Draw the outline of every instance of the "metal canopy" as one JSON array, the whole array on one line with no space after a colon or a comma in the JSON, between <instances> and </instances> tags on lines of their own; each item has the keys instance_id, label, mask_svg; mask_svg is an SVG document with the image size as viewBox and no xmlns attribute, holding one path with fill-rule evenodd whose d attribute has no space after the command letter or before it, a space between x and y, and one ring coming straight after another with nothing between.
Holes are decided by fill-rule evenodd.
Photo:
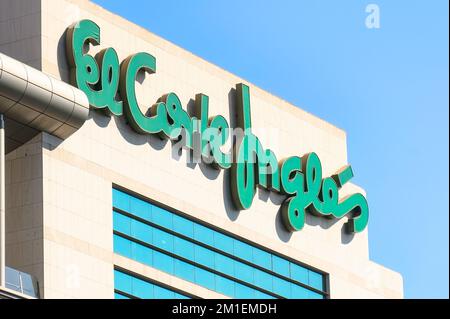
<instances>
[{"instance_id":1,"label":"metal canopy","mask_svg":"<svg viewBox=\"0 0 450 319\"><path fill-rule=\"evenodd\" d=\"M66 83L51 77L42 72L1 53L0 54L0 111L5 117L5 140L6 154L28 141L42 131L52 134L63 139L68 137L82 126L88 117L89 109L88 97L80 90Z\"/></svg>"}]
</instances>

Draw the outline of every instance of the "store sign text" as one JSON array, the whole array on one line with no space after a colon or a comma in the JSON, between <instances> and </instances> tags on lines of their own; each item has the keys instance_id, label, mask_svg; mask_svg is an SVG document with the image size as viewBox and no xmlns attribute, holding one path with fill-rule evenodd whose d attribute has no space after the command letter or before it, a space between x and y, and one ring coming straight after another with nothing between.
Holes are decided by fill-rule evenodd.
<instances>
[{"instance_id":1,"label":"store sign text","mask_svg":"<svg viewBox=\"0 0 450 319\"><path fill-rule=\"evenodd\" d=\"M108 115L125 116L127 121L136 132L142 134L156 134L163 138L177 140L182 134L185 139L185 147L194 150L198 136L202 158L211 158L215 167L231 170L231 194L236 208L242 210L250 208L256 192L256 186L286 195L281 207L281 214L284 224L289 231L297 231L304 227L306 213L338 219L346 216L348 220L346 230L351 233L363 231L368 223L368 206L365 198L360 192L339 199L339 189L354 176L350 165L346 166L334 175L323 178L321 161L315 152L301 156L292 156L280 162L270 149L264 149L256 135L252 133L249 86L237 83L236 88L238 125L244 134L235 142L232 152L223 152L221 148L229 138L230 127L226 119L221 115L209 117L209 98L203 94L197 94L195 98L196 113L191 116L183 108L177 95L172 92L161 97L150 109L148 114L144 114L139 107L135 90L136 75L142 70L152 73L156 73L156 59L148 53L142 52L131 55L120 63L116 51L112 48L103 49L95 57L84 51L87 44L100 45L100 27L91 20L82 20L68 28L66 40L68 60L71 68L71 83L86 93L92 108L104 111Z\"/></svg>"}]
</instances>

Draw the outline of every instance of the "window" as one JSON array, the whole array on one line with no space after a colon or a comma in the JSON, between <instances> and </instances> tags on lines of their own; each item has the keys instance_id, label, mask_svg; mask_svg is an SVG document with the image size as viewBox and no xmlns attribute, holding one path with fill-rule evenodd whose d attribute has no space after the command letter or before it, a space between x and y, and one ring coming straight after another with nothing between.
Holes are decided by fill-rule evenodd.
<instances>
[{"instance_id":1,"label":"window","mask_svg":"<svg viewBox=\"0 0 450 319\"><path fill-rule=\"evenodd\" d=\"M114 252L115 252L123 256L131 258L132 254L131 253L131 241L117 235L114 235L113 240Z\"/></svg>"},{"instance_id":2,"label":"window","mask_svg":"<svg viewBox=\"0 0 450 319\"><path fill-rule=\"evenodd\" d=\"M113 207L120 209L124 211L130 211L130 205L129 203L131 196L119 190L115 189L113 189Z\"/></svg>"},{"instance_id":3,"label":"window","mask_svg":"<svg viewBox=\"0 0 450 319\"><path fill-rule=\"evenodd\" d=\"M161 226L171 230L173 227L173 220L172 218L173 214L167 214L167 211L157 206L153 206L152 209L152 221L157 224Z\"/></svg>"},{"instance_id":4,"label":"window","mask_svg":"<svg viewBox=\"0 0 450 319\"><path fill-rule=\"evenodd\" d=\"M312 287L317 288L315 289L322 290L323 288L323 279L322 275L316 272L310 270L308 273L309 275L309 279L308 284Z\"/></svg>"},{"instance_id":5,"label":"window","mask_svg":"<svg viewBox=\"0 0 450 319\"><path fill-rule=\"evenodd\" d=\"M134 214L134 215L147 220L151 220L152 212L152 206L150 205L146 202L142 200L135 197L130 197L129 203L130 207L130 212Z\"/></svg>"},{"instance_id":6,"label":"window","mask_svg":"<svg viewBox=\"0 0 450 319\"><path fill-rule=\"evenodd\" d=\"M287 260L274 255L272 255L272 269L273 271L282 275L286 277L290 278L290 269L289 261Z\"/></svg>"},{"instance_id":7,"label":"window","mask_svg":"<svg viewBox=\"0 0 450 319\"><path fill-rule=\"evenodd\" d=\"M213 247L214 245L214 232L213 230L202 225L196 223L195 225L194 223L194 239L205 244Z\"/></svg>"},{"instance_id":8,"label":"window","mask_svg":"<svg viewBox=\"0 0 450 319\"><path fill-rule=\"evenodd\" d=\"M254 290L250 288L247 286L237 283L235 283L235 293L234 297L240 299L251 299L256 298Z\"/></svg>"},{"instance_id":9,"label":"window","mask_svg":"<svg viewBox=\"0 0 450 319\"><path fill-rule=\"evenodd\" d=\"M273 291L273 280L274 276L266 272L262 271L258 269L254 269L254 282L256 286L261 287L268 291Z\"/></svg>"},{"instance_id":10,"label":"window","mask_svg":"<svg viewBox=\"0 0 450 319\"><path fill-rule=\"evenodd\" d=\"M290 268L291 278L295 280L300 282L307 283L308 281L308 269L305 268L299 265L292 263L290 263Z\"/></svg>"},{"instance_id":11,"label":"window","mask_svg":"<svg viewBox=\"0 0 450 319\"><path fill-rule=\"evenodd\" d=\"M131 281L132 285L132 295L142 299L153 299L154 297L154 285L151 284L145 281L135 277L132 277Z\"/></svg>"},{"instance_id":12,"label":"window","mask_svg":"<svg viewBox=\"0 0 450 319\"><path fill-rule=\"evenodd\" d=\"M235 262L234 260L219 253L215 253L214 255L215 263L215 269L220 272L229 274L231 276L235 277L235 269L234 264L235 266Z\"/></svg>"},{"instance_id":13,"label":"window","mask_svg":"<svg viewBox=\"0 0 450 319\"><path fill-rule=\"evenodd\" d=\"M131 293L132 291L132 277L122 272L116 271L114 271L114 285L115 289L125 292Z\"/></svg>"},{"instance_id":14,"label":"window","mask_svg":"<svg viewBox=\"0 0 450 319\"><path fill-rule=\"evenodd\" d=\"M241 241L235 240L234 241L234 255L237 257L242 258L240 259L251 261L253 257L253 251L252 246L249 245Z\"/></svg>"},{"instance_id":15,"label":"window","mask_svg":"<svg viewBox=\"0 0 450 319\"><path fill-rule=\"evenodd\" d=\"M193 222L186 219L177 215L173 215L173 230L178 233L182 234L190 238L194 237L194 224Z\"/></svg>"},{"instance_id":16,"label":"window","mask_svg":"<svg viewBox=\"0 0 450 319\"><path fill-rule=\"evenodd\" d=\"M166 232L162 231L158 229L154 229L153 232L153 245L164 250L169 252L173 252L173 244L174 236Z\"/></svg>"},{"instance_id":17,"label":"window","mask_svg":"<svg viewBox=\"0 0 450 319\"><path fill-rule=\"evenodd\" d=\"M253 249L253 263L254 263L263 267L267 269L272 269L272 258L271 254L255 247Z\"/></svg>"},{"instance_id":18,"label":"window","mask_svg":"<svg viewBox=\"0 0 450 319\"><path fill-rule=\"evenodd\" d=\"M323 298L327 296L324 285L324 274L305 267L295 262L209 227L153 204L134 197L124 192L113 189L113 200L114 252L129 258L230 297L241 298ZM157 289L142 292L142 286L135 292L131 291L131 295L141 298L174 298L176 292ZM116 288L126 294L120 295L126 297L129 292ZM141 281L135 285L145 285Z\"/></svg>"},{"instance_id":19,"label":"window","mask_svg":"<svg viewBox=\"0 0 450 319\"><path fill-rule=\"evenodd\" d=\"M195 283L196 283L201 286L205 287L211 290L215 290L215 278L214 274L208 271L198 267L196 267L195 270Z\"/></svg>"},{"instance_id":20,"label":"window","mask_svg":"<svg viewBox=\"0 0 450 319\"><path fill-rule=\"evenodd\" d=\"M116 292L114 295L115 297L113 298L118 299L130 299L130 298L122 294Z\"/></svg>"},{"instance_id":21,"label":"window","mask_svg":"<svg viewBox=\"0 0 450 319\"><path fill-rule=\"evenodd\" d=\"M133 259L146 265L151 266L153 265L153 254L152 250L147 247L141 245L136 243L132 243L132 253Z\"/></svg>"},{"instance_id":22,"label":"window","mask_svg":"<svg viewBox=\"0 0 450 319\"><path fill-rule=\"evenodd\" d=\"M291 284L291 297L295 299L308 299L309 297L309 290L305 288L292 283Z\"/></svg>"},{"instance_id":23,"label":"window","mask_svg":"<svg viewBox=\"0 0 450 319\"><path fill-rule=\"evenodd\" d=\"M214 232L214 247L222 251L227 252L233 252L233 248L234 244L233 243L233 239L228 236L218 232Z\"/></svg>"},{"instance_id":24,"label":"window","mask_svg":"<svg viewBox=\"0 0 450 319\"><path fill-rule=\"evenodd\" d=\"M214 252L208 249L201 246L196 245L195 248L195 261L199 264L213 269L215 264L214 257Z\"/></svg>"},{"instance_id":25,"label":"window","mask_svg":"<svg viewBox=\"0 0 450 319\"><path fill-rule=\"evenodd\" d=\"M174 237L174 253L179 256L190 260L194 260L194 256L195 252L194 251L194 245L193 243L178 237Z\"/></svg>"},{"instance_id":26,"label":"window","mask_svg":"<svg viewBox=\"0 0 450 319\"><path fill-rule=\"evenodd\" d=\"M159 285L139 278L127 273L123 272L119 270L114 270L114 277L115 299L130 299L129 295L134 298L145 299L175 299L188 299L189 297L180 293L174 291L163 287Z\"/></svg>"},{"instance_id":27,"label":"window","mask_svg":"<svg viewBox=\"0 0 450 319\"><path fill-rule=\"evenodd\" d=\"M131 220L131 231L125 232L124 233L144 242L152 242L153 234L153 227L147 225L143 223L136 220Z\"/></svg>"},{"instance_id":28,"label":"window","mask_svg":"<svg viewBox=\"0 0 450 319\"><path fill-rule=\"evenodd\" d=\"M195 266L180 260L175 260L174 265L174 275L176 276L184 279L191 282L195 282Z\"/></svg>"},{"instance_id":29,"label":"window","mask_svg":"<svg viewBox=\"0 0 450 319\"><path fill-rule=\"evenodd\" d=\"M291 286L290 282L287 281L277 277L274 277L273 280L273 288L275 293L286 298L291 298Z\"/></svg>"},{"instance_id":30,"label":"window","mask_svg":"<svg viewBox=\"0 0 450 319\"><path fill-rule=\"evenodd\" d=\"M154 268L164 271L170 274L173 274L174 270L174 260L172 257L158 251L153 251L153 264Z\"/></svg>"},{"instance_id":31,"label":"window","mask_svg":"<svg viewBox=\"0 0 450 319\"><path fill-rule=\"evenodd\" d=\"M237 261L233 261L234 265L235 276L236 278L248 283L253 284L254 282L254 273L255 269L252 267L246 264Z\"/></svg>"},{"instance_id":32,"label":"window","mask_svg":"<svg viewBox=\"0 0 450 319\"><path fill-rule=\"evenodd\" d=\"M116 212L113 212L113 227L115 231L121 232L125 234L130 234L131 232L131 219L127 217Z\"/></svg>"},{"instance_id":33,"label":"window","mask_svg":"<svg viewBox=\"0 0 450 319\"><path fill-rule=\"evenodd\" d=\"M216 291L220 293L227 296L234 296L235 292L234 291L235 282L231 280L220 276L216 276Z\"/></svg>"}]
</instances>

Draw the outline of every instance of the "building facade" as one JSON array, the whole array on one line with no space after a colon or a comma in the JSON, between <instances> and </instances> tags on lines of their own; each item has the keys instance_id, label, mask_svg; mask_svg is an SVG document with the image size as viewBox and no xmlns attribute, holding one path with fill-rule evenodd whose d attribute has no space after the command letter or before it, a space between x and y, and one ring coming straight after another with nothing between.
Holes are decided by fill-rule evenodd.
<instances>
[{"instance_id":1,"label":"building facade","mask_svg":"<svg viewBox=\"0 0 450 319\"><path fill-rule=\"evenodd\" d=\"M347 162L346 135L344 131L278 98L89 1L75 0L39 0L19 1L5 0L0 3L0 62L0 109L5 118L5 258L7 266L34 276L35 297L51 298L403 298L402 275L370 261L369 254L368 229L362 218L367 209L360 200L366 196L362 188L347 181L353 176ZM267 166L275 153L280 173L262 174L245 165L237 167L226 159L240 139L215 142L209 137L211 154L196 156L194 114L199 127L215 127L215 140L222 139L224 127L250 129L267 156ZM283 184L283 158L312 163L315 158L304 154L317 154L315 175L320 171L324 179L316 190L323 192L304 206L306 212L302 220L297 218L304 210L291 210L294 200L286 201L294 193L289 187L294 174L288 174ZM19 68L23 62L27 83L15 101L6 81ZM348 210L337 204L327 210L324 189L332 180L343 202L348 199ZM49 101L39 95L46 108L36 109L37 102L24 102L24 96L35 96L31 88L46 88L38 83L48 83ZM179 140L161 127L175 128L177 120L192 132ZM50 79L33 82L35 70ZM310 191L315 184L316 177L311 177ZM80 63L88 55L92 62ZM253 181L252 187L240 181ZM54 112L46 106L54 103Z\"/></svg>"}]
</instances>

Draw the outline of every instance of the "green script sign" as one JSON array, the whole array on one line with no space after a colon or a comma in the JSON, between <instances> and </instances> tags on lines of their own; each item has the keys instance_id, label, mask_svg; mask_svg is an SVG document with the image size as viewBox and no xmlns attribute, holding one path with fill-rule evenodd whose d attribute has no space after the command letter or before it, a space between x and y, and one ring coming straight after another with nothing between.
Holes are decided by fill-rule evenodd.
<instances>
[{"instance_id":1,"label":"green script sign","mask_svg":"<svg viewBox=\"0 0 450 319\"><path fill-rule=\"evenodd\" d=\"M243 131L237 139L231 152L225 153L220 149L230 137L230 128L226 119L220 115L209 117L209 97L201 93L195 96L195 113L191 116L183 108L177 95L171 92L163 96L152 106L147 114L143 114L138 104L135 89L136 77L139 71L156 72L156 58L145 52L133 54L120 63L116 51L112 48L103 49L94 57L85 52L86 44L100 45L100 27L91 20L82 20L68 28L66 37L67 55L71 70L71 80L73 84L86 93L92 108L101 110L110 115L120 116L125 115L127 121L135 131L141 134L157 134L162 138L177 140L183 136L186 149L195 150L197 143L201 149L201 158L211 160L215 167L231 170L231 195L236 208L243 210L250 208L256 191L256 186L286 195L281 207L281 215L284 224L289 231L301 230L304 226L306 212L319 216L334 218L347 217L346 230L351 233L363 231L368 224L368 205L364 195L357 193L339 199L339 189L353 177L351 166L346 166L330 177L323 178L321 161L315 152L301 156L292 156L279 163L273 151L263 148L257 136L252 133L249 86L242 84L236 85L238 127Z\"/></svg>"}]
</instances>

